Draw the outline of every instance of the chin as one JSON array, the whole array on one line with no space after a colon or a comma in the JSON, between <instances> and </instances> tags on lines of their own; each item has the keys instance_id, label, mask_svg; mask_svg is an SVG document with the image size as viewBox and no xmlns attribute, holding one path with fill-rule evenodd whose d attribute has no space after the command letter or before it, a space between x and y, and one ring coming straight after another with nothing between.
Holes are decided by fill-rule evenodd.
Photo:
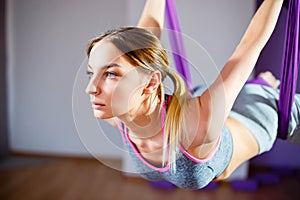
<instances>
[{"instance_id":1,"label":"chin","mask_svg":"<svg viewBox=\"0 0 300 200\"><path fill-rule=\"evenodd\" d=\"M114 116L102 113L94 112L94 117L98 119L108 119L113 117Z\"/></svg>"}]
</instances>

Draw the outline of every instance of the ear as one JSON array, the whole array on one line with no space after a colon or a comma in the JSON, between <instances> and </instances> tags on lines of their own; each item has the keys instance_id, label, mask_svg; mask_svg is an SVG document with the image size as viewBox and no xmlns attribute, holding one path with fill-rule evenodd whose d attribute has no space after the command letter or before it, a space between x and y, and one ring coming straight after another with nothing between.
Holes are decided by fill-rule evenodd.
<instances>
[{"instance_id":1,"label":"ear","mask_svg":"<svg viewBox=\"0 0 300 200\"><path fill-rule=\"evenodd\" d=\"M161 75L159 71L155 71L150 74L150 80L145 87L143 91L143 94L152 94L157 91L158 87L160 86L161 80Z\"/></svg>"}]
</instances>

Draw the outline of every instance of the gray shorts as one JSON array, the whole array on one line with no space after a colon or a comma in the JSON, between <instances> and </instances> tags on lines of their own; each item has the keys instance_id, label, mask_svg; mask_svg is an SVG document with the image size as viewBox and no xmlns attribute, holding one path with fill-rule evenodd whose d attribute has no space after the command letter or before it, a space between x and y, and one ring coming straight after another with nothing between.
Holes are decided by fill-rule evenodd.
<instances>
[{"instance_id":1,"label":"gray shorts","mask_svg":"<svg viewBox=\"0 0 300 200\"><path fill-rule=\"evenodd\" d=\"M279 90L269 87L256 84L246 84L241 91L237 98L229 115L231 117L239 121L250 130L255 137L258 143L259 147L259 153L262 153L271 149L275 140L277 136L278 122L278 107L277 105L279 97ZM289 125L289 132L287 140L291 142L300 144L300 129L299 125L300 111L300 97L297 93L293 106L291 119Z\"/></svg>"}]
</instances>

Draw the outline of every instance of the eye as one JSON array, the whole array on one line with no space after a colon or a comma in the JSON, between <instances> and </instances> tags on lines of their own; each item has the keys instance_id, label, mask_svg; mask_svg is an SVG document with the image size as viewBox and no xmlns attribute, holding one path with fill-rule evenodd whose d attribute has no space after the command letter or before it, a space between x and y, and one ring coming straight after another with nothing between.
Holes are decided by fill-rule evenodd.
<instances>
[{"instance_id":1,"label":"eye","mask_svg":"<svg viewBox=\"0 0 300 200\"><path fill-rule=\"evenodd\" d=\"M88 76L90 80L91 78L92 77L94 73L90 71L87 71L86 73Z\"/></svg>"},{"instance_id":2,"label":"eye","mask_svg":"<svg viewBox=\"0 0 300 200\"><path fill-rule=\"evenodd\" d=\"M113 72L108 72L110 71L106 72L106 74L105 74L107 78L108 78L112 79L117 77L117 74Z\"/></svg>"}]
</instances>

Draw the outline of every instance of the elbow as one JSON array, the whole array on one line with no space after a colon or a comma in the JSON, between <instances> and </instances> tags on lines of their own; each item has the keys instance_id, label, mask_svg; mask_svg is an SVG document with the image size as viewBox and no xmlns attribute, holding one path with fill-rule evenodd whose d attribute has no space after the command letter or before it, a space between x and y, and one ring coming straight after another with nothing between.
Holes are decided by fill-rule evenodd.
<instances>
[{"instance_id":1,"label":"elbow","mask_svg":"<svg viewBox=\"0 0 300 200\"><path fill-rule=\"evenodd\" d=\"M162 29L163 27L162 28L163 25L158 22L154 17L150 16L149 17L148 15L147 20L141 20L138 25L138 27L144 28L145 29L153 33L156 37L160 38L161 36Z\"/></svg>"}]
</instances>

